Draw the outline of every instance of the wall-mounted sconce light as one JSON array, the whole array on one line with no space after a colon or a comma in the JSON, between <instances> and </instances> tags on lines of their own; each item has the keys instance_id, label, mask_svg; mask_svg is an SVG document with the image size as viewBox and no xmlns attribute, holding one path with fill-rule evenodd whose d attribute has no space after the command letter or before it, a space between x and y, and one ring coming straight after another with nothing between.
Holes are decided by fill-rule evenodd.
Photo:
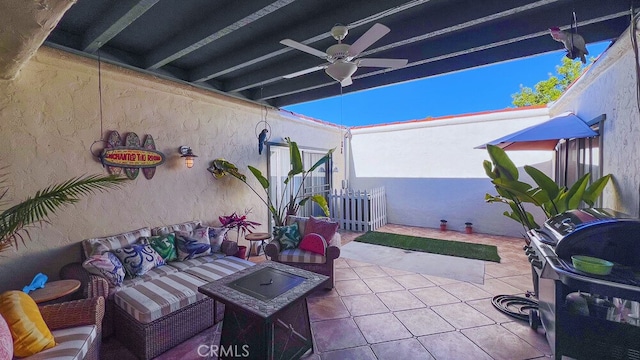
<instances>
[{"instance_id":1,"label":"wall-mounted sconce light","mask_svg":"<svg viewBox=\"0 0 640 360\"><path fill-rule=\"evenodd\" d=\"M334 166L332 170L333 173L335 173L339 172L339 170L337 166Z\"/></svg>"},{"instance_id":2,"label":"wall-mounted sconce light","mask_svg":"<svg viewBox=\"0 0 640 360\"><path fill-rule=\"evenodd\" d=\"M192 168L194 163L194 159L192 159L198 156L194 154L193 154L192 150L190 147L186 146L182 146L178 148L182 158L185 158L185 163L187 167L188 168Z\"/></svg>"}]
</instances>

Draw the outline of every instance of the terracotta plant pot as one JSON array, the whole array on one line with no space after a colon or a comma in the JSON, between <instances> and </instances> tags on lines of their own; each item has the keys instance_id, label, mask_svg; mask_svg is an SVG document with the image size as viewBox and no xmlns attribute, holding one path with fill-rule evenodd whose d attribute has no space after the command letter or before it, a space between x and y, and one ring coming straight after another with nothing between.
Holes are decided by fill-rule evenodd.
<instances>
[{"instance_id":1,"label":"terracotta plant pot","mask_svg":"<svg viewBox=\"0 0 640 360\"><path fill-rule=\"evenodd\" d=\"M447 221L445 220L441 220L440 226L440 230L442 231L446 231L447 229Z\"/></svg>"},{"instance_id":2,"label":"terracotta plant pot","mask_svg":"<svg viewBox=\"0 0 640 360\"><path fill-rule=\"evenodd\" d=\"M466 227L465 225L465 233L468 234L472 234L473 232L472 223L465 223Z\"/></svg>"},{"instance_id":3,"label":"terracotta plant pot","mask_svg":"<svg viewBox=\"0 0 640 360\"><path fill-rule=\"evenodd\" d=\"M238 246L238 250L236 254L234 254L234 256L242 259L246 259L246 255L247 247L245 246Z\"/></svg>"}]
</instances>

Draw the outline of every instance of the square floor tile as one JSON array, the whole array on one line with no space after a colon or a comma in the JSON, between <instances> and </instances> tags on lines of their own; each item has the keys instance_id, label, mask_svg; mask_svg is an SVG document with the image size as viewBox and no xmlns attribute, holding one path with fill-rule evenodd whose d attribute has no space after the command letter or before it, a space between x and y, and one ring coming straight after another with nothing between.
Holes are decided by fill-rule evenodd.
<instances>
[{"instance_id":1,"label":"square floor tile","mask_svg":"<svg viewBox=\"0 0 640 360\"><path fill-rule=\"evenodd\" d=\"M499 325L492 325L461 330L461 332L480 347L492 357L497 360L510 360L529 359L545 355L528 343L503 327Z\"/></svg>"},{"instance_id":2,"label":"square floor tile","mask_svg":"<svg viewBox=\"0 0 640 360\"><path fill-rule=\"evenodd\" d=\"M352 269L356 272L358 276L362 279L381 277L387 277L388 275L387 273L382 270L379 266L363 266L359 267L353 267Z\"/></svg>"},{"instance_id":3,"label":"square floor tile","mask_svg":"<svg viewBox=\"0 0 640 360\"><path fill-rule=\"evenodd\" d=\"M366 295L358 295L342 297L342 300L348 310L352 316L356 316L383 313L390 311L375 294L368 294Z\"/></svg>"},{"instance_id":4,"label":"square floor tile","mask_svg":"<svg viewBox=\"0 0 640 360\"><path fill-rule=\"evenodd\" d=\"M522 289L517 288L504 282L499 279L485 279L484 284L480 285L481 284L472 284L472 285L481 289L489 293L493 296L498 295L514 295L520 293L522 293Z\"/></svg>"},{"instance_id":5,"label":"square floor tile","mask_svg":"<svg viewBox=\"0 0 640 360\"><path fill-rule=\"evenodd\" d=\"M311 321L316 321L349 317L350 314L339 297L320 297L318 298L308 298L307 300L309 316Z\"/></svg>"},{"instance_id":6,"label":"square floor tile","mask_svg":"<svg viewBox=\"0 0 640 360\"><path fill-rule=\"evenodd\" d=\"M467 301L466 303L474 308L497 323L503 323L517 321L516 319L503 313L495 308L492 303L490 299L478 299L480 300Z\"/></svg>"},{"instance_id":7,"label":"square floor tile","mask_svg":"<svg viewBox=\"0 0 640 360\"><path fill-rule=\"evenodd\" d=\"M378 360L416 359L427 360L434 359L431 355L421 344L417 339L405 339L403 340L392 341L378 344L374 344L371 346Z\"/></svg>"},{"instance_id":8,"label":"square floor tile","mask_svg":"<svg viewBox=\"0 0 640 360\"><path fill-rule=\"evenodd\" d=\"M349 266L355 268L355 267L368 266L372 266L372 264L364 262L346 258L345 259Z\"/></svg>"},{"instance_id":9,"label":"square floor tile","mask_svg":"<svg viewBox=\"0 0 640 360\"><path fill-rule=\"evenodd\" d=\"M376 296L392 311L397 311L418 308L427 306L423 303L410 292L406 290L402 291L394 291L390 292L376 293Z\"/></svg>"},{"instance_id":10,"label":"square floor tile","mask_svg":"<svg viewBox=\"0 0 640 360\"><path fill-rule=\"evenodd\" d=\"M391 268L387 267L382 267L381 265L382 270L388 274L389 275L394 277L398 276L407 275L411 275L416 273L404 270Z\"/></svg>"},{"instance_id":11,"label":"square floor tile","mask_svg":"<svg viewBox=\"0 0 640 360\"><path fill-rule=\"evenodd\" d=\"M393 276L394 280L401 284L404 288L409 289L421 288L426 287L432 287L436 285L427 279L423 276L419 274L409 274L405 275Z\"/></svg>"},{"instance_id":12,"label":"square floor tile","mask_svg":"<svg viewBox=\"0 0 640 360\"><path fill-rule=\"evenodd\" d=\"M334 260L334 268L346 268L350 266L344 258L339 258Z\"/></svg>"},{"instance_id":13,"label":"square floor tile","mask_svg":"<svg viewBox=\"0 0 640 360\"><path fill-rule=\"evenodd\" d=\"M531 275L517 275L515 276L509 276L498 278L502 281L510 285L522 290L523 293L527 291L533 291L533 283Z\"/></svg>"},{"instance_id":14,"label":"square floor tile","mask_svg":"<svg viewBox=\"0 0 640 360\"><path fill-rule=\"evenodd\" d=\"M437 359L475 360L493 360L490 356L461 333L456 331L431 335L418 338L421 344Z\"/></svg>"},{"instance_id":15,"label":"square floor tile","mask_svg":"<svg viewBox=\"0 0 640 360\"><path fill-rule=\"evenodd\" d=\"M373 292L371 290L364 281L360 279L354 280L348 280L336 281L335 285L335 289L340 296L347 296L354 295L369 294Z\"/></svg>"},{"instance_id":16,"label":"square floor tile","mask_svg":"<svg viewBox=\"0 0 640 360\"><path fill-rule=\"evenodd\" d=\"M402 339L412 337L411 334L393 314L389 313L385 313L383 314L378 314L355 317L354 320L368 343L375 343Z\"/></svg>"},{"instance_id":17,"label":"square floor tile","mask_svg":"<svg viewBox=\"0 0 640 360\"><path fill-rule=\"evenodd\" d=\"M343 360L347 359L352 360L376 360L376 356L372 350L369 346L363 346L359 347L332 351L321 354L321 360Z\"/></svg>"},{"instance_id":18,"label":"square floor tile","mask_svg":"<svg viewBox=\"0 0 640 360\"><path fill-rule=\"evenodd\" d=\"M437 285L443 285L461 282L459 280L442 277L431 275L422 274L424 277L433 283Z\"/></svg>"},{"instance_id":19,"label":"square floor tile","mask_svg":"<svg viewBox=\"0 0 640 360\"><path fill-rule=\"evenodd\" d=\"M433 310L426 308L415 309L395 312L394 314L414 336L421 336L451 331L456 329L433 311Z\"/></svg>"},{"instance_id":20,"label":"square floor tile","mask_svg":"<svg viewBox=\"0 0 640 360\"><path fill-rule=\"evenodd\" d=\"M410 290L410 292L416 296L420 301L429 306L434 306L438 305L456 303L460 302L460 300L454 296L438 287L432 287L428 288L423 288Z\"/></svg>"},{"instance_id":21,"label":"square floor tile","mask_svg":"<svg viewBox=\"0 0 640 360\"><path fill-rule=\"evenodd\" d=\"M530 327L528 323L519 321L513 321L515 322L506 323L502 324L502 326L522 339L526 341L538 350L546 355L552 355L553 353L544 334L544 329L540 328L538 331L534 330Z\"/></svg>"},{"instance_id":22,"label":"square floor tile","mask_svg":"<svg viewBox=\"0 0 640 360\"><path fill-rule=\"evenodd\" d=\"M353 319L340 319L321 321L311 323L313 337L317 347L318 352L323 352L354 347L364 345L366 345L367 342Z\"/></svg>"},{"instance_id":23,"label":"square floor tile","mask_svg":"<svg viewBox=\"0 0 640 360\"><path fill-rule=\"evenodd\" d=\"M492 298L493 295L467 282L461 282L459 283L443 285L442 284L441 288L446 291L450 293L459 299L463 301L473 300L487 298Z\"/></svg>"},{"instance_id":24,"label":"square floor tile","mask_svg":"<svg viewBox=\"0 0 640 360\"><path fill-rule=\"evenodd\" d=\"M367 278L363 280L370 289L374 292L381 292L399 290L404 290L404 287L401 285L391 277L387 276L388 277L383 277Z\"/></svg>"},{"instance_id":25,"label":"square floor tile","mask_svg":"<svg viewBox=\"0 0 640 360\"><path fill-rule=\"evenodd\" d=\"M454 304L441 305L432 307L431 309L457 329L461 329L485 325L494 324L494 321L484 315L480 312L465 303L458 303Z\"/></svg>"},{"instance_id":26,"label":"square floor tile","mask_svg":"<svg viewBox=\"0 0 640 360\"><path fill-rule=\"evenodd\" d=\"M358 275L350 268L336 268L335 271L335 279L336 281L345 280L350 280L359 279Z\"/></svg>"}]
</instances>

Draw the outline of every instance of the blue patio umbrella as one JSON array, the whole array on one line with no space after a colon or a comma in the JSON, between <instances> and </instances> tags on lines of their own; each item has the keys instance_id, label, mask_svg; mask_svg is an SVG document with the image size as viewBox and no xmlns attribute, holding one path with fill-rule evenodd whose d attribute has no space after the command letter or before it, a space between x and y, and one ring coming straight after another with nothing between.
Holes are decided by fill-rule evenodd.
<instances>
[{"instance_id":1,"label":"blue patio umbrella","mask_svg":"<svg viewBox=\"0 0 640 360\"><path fill-rule=\"evenodd\" d=\"M598 136L598 133L590 128L581 118L572 113L566 113L555 117L547 121L524 129L476 147L476 149L485 149L488 144L495 145L500 147L505 150L554 150L559 140L564 139L585 138Z\"/></svg>"}]
</instances>

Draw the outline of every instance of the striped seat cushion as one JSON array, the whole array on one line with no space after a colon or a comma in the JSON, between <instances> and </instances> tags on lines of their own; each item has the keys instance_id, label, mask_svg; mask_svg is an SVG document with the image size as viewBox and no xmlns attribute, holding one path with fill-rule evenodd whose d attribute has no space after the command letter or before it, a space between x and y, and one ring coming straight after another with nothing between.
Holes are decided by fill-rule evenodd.
<instances>
[{"instance_id":1,"label":"striped seat cushion","mask_svg":"<svg viewBox=\"0 0 640 360\"><path fill-rule=\"evenodd\" d=\"M203 264L184 270L184 272L195 276L207 282L214 281L226 276L247 268L256 264L233 256L229 256L210 263Z\"/></svg>"},{"instance_id":2,"label":"striped seat cushion","mask_svg":"<svg viewBox=\"0 0 640 360\"><path fill-rule=\"evenodd\" d=\"M177 268L165 265L164 265L157 267L150 270L146 273L140 276L137 276L133 278L127 278L123 281L122 288L126 288L151 280L167 275L178 272Z\"/></svg>"},{"instance_id":3,"label":"striped seat cushion","mask_svg":"<svg viewBox=\"0 0 640 360\"><path fill-rule=\"evenodd\" d=\"M172 274L141 283L135 285L118 291L114 295L114 300L115 304L123 309L134 318L141 323L148 323L205 298L205 295L198 292L198 287L207 282L199 278L183 272L177 272Z\"/></svg>"},{"instance_id":4,"label":"striped seat cushion","mask_svg":"<svg viewBox=\"0 0 640 360\"><path fill-rule=\"evenodd\" d=\"M84 359L91 345L97 339L97 327L94 325L81 326L51 331L57 345L51 348L38 353L27 358L30 360L54 359L75 360Z\"/></svg>"},{"instance_id":5,"label":"striped seat cushion","mask_svg":"<svg viewBox=\"0 0 640 360\"><path fill-rule=\"evenodd\" d=\"M288 262L311 263L322 264L326 263L326 257L322 255L315 253L303 250L297 248L295 249L289 249L281 251L278 257L278 261L283 262Z\"/></svg>"},{"instance_id":6,"label":"striped seat cushion","mask_svg":"<svg viewBox=\"0 0 640 360\"><path fill-rule=\"evenodd\" d=\"M147 237L151 236L151 232L150 228L146 227L137 230L105 237L86 239L82 241L82 247L84 252L85 258L89 258L94 255L101 255L108 251L129 246L137 242L140 237Z\"/></svg>"},{"instance_id":7,"label":"striped seat cushion","mask_svg":"<svg viewBox=\"0 0 640 360\"><path fill-rule=\"evenodd\" d=\"M196 258L182 261L177 261L169 262L167 265L174 268L179 271L184 271L195 266L197 266L208 263L213 262L219 259L224 257L226 255L219 253L212 253L212 254Z\"/></svg>"}]
</instances>

